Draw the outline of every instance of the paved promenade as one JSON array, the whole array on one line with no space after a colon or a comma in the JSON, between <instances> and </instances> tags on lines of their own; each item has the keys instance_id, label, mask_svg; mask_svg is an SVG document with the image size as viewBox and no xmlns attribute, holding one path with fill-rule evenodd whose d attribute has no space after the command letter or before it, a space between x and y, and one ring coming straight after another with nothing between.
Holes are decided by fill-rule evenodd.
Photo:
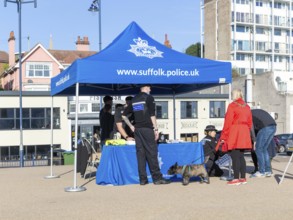
<instances>
[{"instance_id":1,"label":"paved promenade","mask_svg":"<svg viewBox=\"0 0 293 220\"><path fill-rule=\"evenodd\" d=\"M137 185L119 186L96 186L94 178L84 180L77 175L77 185L87 187L85 192L65 192L64 187L73 187L73 166L53 166L53 173L61 176L56 179L45 179L44 177L50 174L50 167L2 168L0 172L1 179L0 184L0 219L7 220L61 219L65 220L86 219L113 219L117 220L130 219L137 220L152 219L156 220L163 219L181 219L185 220L204 219L238 219L255 219L275 219L282 220L293 218L293 164L291 163L283 183L279 186L278 183L290 157L286 156L277 156L273 161L273 176L269 178L248 179L248 184L237 186L228 186L225 181L212 177L210 185L194 182L184 187L180 182L156 186L152 184L144 186ZM252 169L251 158L247 157L248 172Z\"/></svg>"}]
</instances>

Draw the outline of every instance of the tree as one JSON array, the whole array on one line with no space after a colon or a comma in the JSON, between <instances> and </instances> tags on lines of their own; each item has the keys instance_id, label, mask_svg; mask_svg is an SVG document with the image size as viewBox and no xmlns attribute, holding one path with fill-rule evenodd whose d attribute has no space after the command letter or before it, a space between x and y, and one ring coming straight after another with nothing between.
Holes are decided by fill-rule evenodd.
<instances>
[{"instance_id":1,"label":"tree","mask_svg":"<svg viewBox=\"0 0 293 220\"><path fill-rule=\"evenodd\" d=\"M232 78L236 78L240 76L240 75L236 67L233 67L232 70Z\"/></svg>"},{"instance_id":2,"label":"tree","mask_svg":"<svg viewBox=\"0 0 293 220\"><path fill-rule=\"evenodd\" d=\"M2 64L2 69L1 66L0 67L0 90L4 90L2 84L1 85L1 80L2 74L9 68L9 64L7 63L3 63L5 64ZM2 70L3 68L3 73L1 72L1 68Z\"/></svg>"},{"instance_id":3,"label":"tree","mask_svg":"<svg viewBox=\"0 0 293 220\"><path fill-rule=\"evenodd\" d=\"M198 43L190 45L186 50L185 53L189 55L194 56L201 57L201 44L199 41ZM202 48L204 49L204 47ZM203 51L204 54L204 50Z\"/></svg>"}]
</instances>

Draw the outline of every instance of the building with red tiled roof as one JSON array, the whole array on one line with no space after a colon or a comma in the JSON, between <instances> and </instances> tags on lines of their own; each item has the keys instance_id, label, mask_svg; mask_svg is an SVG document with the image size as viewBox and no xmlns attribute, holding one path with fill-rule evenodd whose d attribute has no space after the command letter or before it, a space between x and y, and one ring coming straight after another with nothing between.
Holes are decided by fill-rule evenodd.
<instances>
[{"instance_id":1,"label":"building with red tiled roof","mask_svg":"<svg viewBox=\"0 0 293 220\"><path fill-rule=\"evenodd\" d=\"M31 50L22 54L22 90L25 91L49 91L51 78L57 75L69 66L77 59L81 59L92 55L98 52L94 51L89 51L89 41L87 36L82 39L79 35L76 44L76 50L58 50L48 49L44 48L42 44L38 44L34 46ZM6 65L9 64L9 68L5 70L0 71L0 75L2 86L4 90L19 90L19 65L18 60L19 54L15 54L15 39L14 34L15 33L11 32L8 40L8 44L9 50L8 55L6 52Z\"/></svg>"}]
</instances>

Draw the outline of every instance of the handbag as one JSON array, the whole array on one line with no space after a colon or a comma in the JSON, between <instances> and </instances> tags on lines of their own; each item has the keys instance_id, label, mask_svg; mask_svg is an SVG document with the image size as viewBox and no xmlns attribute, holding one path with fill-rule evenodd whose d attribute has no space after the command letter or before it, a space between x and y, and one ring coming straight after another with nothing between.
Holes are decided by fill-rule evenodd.
<instances>
[{"instance_id":1,"label":"handbag","mask_svg":"<svg viewBox=\"0 0 293 220\"><path fill-rule=\"evenodd\" d=\"M225 154L217 160L214 162L220 167L229 166L229 164L230 164L232 160L229 154Z\"/></svg>"}]
</instances>

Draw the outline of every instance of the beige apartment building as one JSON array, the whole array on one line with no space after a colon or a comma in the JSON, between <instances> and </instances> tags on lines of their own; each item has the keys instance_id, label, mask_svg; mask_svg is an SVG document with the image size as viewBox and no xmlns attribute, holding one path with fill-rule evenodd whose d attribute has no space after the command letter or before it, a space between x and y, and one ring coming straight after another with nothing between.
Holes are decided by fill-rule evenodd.
<instances>
[{"instance_id":1,"label":"beige apartment building","mask_svg":"<svg viewBox=\"0 0 293 220\"><path fill-rule=\"evenodd\" d=\"M204 57L210 59L231 61L233 69L239 74L239 78L234 78L232 84L232 88L242 88L246 95L246 99L252 108L261 108L273 114L278 116L277 122L278 126L277 133L286 133L293 132L293 77L292 69L293 65L293 49L292 45L293 39L293 0L204 0L202 3L203 20L202 25L202 40L205 50Z\"/></svg>"}]
</instances>

